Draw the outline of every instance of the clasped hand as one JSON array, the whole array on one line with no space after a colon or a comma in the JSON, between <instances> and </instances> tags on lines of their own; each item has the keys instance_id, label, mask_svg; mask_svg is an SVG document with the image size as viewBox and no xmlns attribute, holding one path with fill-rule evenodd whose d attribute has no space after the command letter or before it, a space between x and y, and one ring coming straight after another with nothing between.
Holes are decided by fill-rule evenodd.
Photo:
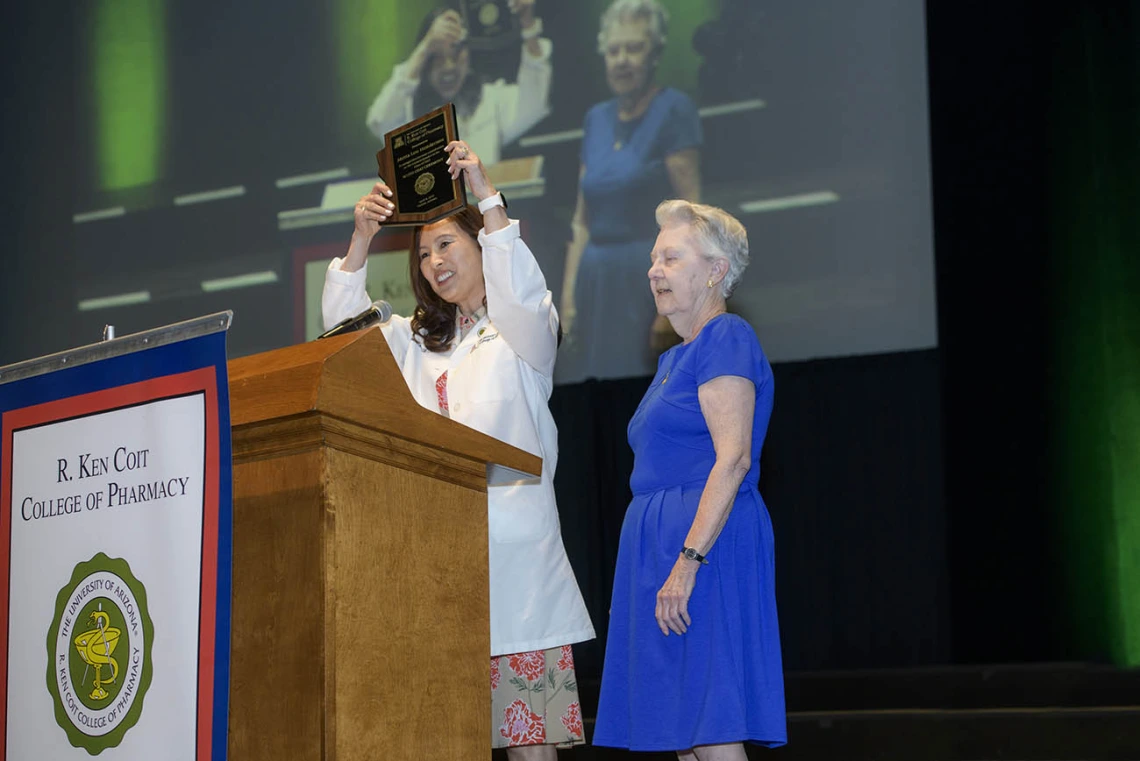
<instances>
[{"instance_id":1,"label":"clasped hand","mask_svg":"<svg viewBox=\"0 0 1140 761\"><path fill-rule=\"evenodd\" d=\"M457 140L449 143L444 150L449 154L448 163L449 173L452 179L457 179L462 171L469 188L476 198L481 201L497 193L488 177L484 166L479 158L463 140Z\"/></svg>"},{"instance_id":2,"label":"clasped hand","mask_svg":"<svg viewBox=\"0 0 1140 761\"><path fill-rule=\"evenodd\" d=\"M457 140L449 143L444 149L449 155L447 160L448 172L452 179L457 179L462 172L472 192L480 201L491 196L496 192L488 177L481 161L465 142ZM382 223L386 222L395 211L395 205L391 200L393 193L390 187L382 181L374 184L370 192L359 200L354 208L355 233L370 238L378 232Z\"/></svg>"}]
</instances>

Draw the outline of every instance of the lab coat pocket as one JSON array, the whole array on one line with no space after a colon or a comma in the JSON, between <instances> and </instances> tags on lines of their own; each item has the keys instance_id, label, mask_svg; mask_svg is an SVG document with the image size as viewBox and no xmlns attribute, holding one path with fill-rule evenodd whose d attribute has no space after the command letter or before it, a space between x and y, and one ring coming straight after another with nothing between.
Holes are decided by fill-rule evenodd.
<instances>
[{"instance_id":1,"label":"lab coat pocket","mask_svg":"<svg viewBox=\"0 0 1140 761\"><path fill-rule=\"evenodd\" d=\"M508 544L537 541L549 535L557 529L557 517L552 494L547 495L550 486L546 483L533 483L488 488L488 528L491 541L498 544Z\"/></svg>"}]
</instances>

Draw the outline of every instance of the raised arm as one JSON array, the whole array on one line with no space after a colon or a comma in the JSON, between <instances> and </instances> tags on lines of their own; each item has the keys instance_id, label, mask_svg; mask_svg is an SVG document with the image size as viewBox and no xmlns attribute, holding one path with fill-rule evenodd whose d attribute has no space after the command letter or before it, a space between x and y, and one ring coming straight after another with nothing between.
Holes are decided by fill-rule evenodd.
<instances>
[{"instance_id":1,"label":"raised arm","mask_svg":"<svg viewBox=\"0 0 1140 761\"><path fill-rule=\"evenodd\" d=\"M371 300L366 290L368 248L383 222L389 218L394 207L390 200L391 191L383 182L374 184L371 192L360 199L354 209L354 232L345 256L334 258L327 269L322 294L322 319L326 330L347 318L361 313L370 306ZM395 357L402 357L410 337L410 326L405 318L395 316L382 328Z\"/></svg>"},{"instance_id":2,"label":"raised arm","mask_svg":"<svg viewBox=\"0 0 1140 761\"><path fill-rule=\"evenodd\" d=\"M385 133L415 118L413 111L413 97L422 77L426 63L432 55L451 46L460 44L466 34L461 17L455 10L449 10L439 15L433 22L428 32L405 61L397 65L369 109L366 118L366 124L376 137L383 139Z\"/></svg>"},{"instance_id":3,"label":"raised arm","mask_svg":"<svg viewBox=\"0 0 1140 761\"><path fill-rule=\"evenodd\" d=\"M528 132L549 113L552 75L552 42L547 38L541 36L542 20L534 15L534 0L512 0L511 7L518 16L524 39L516 85L511 87L511 96L508 100L509 110L504 121L503 132L503 145L512 143Z\"/></svg>"},{"instance_id":4,"label":"raised arm","mask_svg":"<svg viewBox=\"0 0 1140 761\"><path fill-rule=\"evenodd\" d=\"M558 317L553 305L553 296L547 288L545 279L531 251L521 239L519 223L509 219L503 205L493 205L483 212L484 226L478 237L482 249L488 316L515 352L526 362L546 376L552 376L557 344ZM472 193L481 201L496 197L497 193L477 155L463 141L454 141L447 146L452 177L463 171Z\"/></svg>"},{"instance_id":5,"label":"raised arm","mask_svg":"<svg viewBox=\"0 0 1140 761\"><path fill-rule=\"evenodd\" d=\"M380 228L380 222L391 214L390 190L383 182L374 184L371 192L360 199L354 207L354 231L345 257L334 258L327 269L322 294L322 314L324 326L326 330L348 317L358 314L368 307L371 302L366 291L366 269L368 250L373 238Z\"/></svg>"},{"instance_id":6,"label":"raised arm","mask_svg":"<svg viewBox=\"0 0 1140 761\"><path fill-rule=\"evenodd\" d=\"M715 452L715 461L703 490L695 517L686 536L684 546L692 548L704 556L709 553L729 517L737 492L751 466L751 444L756 390L752 381L741 376L725 375L714 378L698 387L698 397L702 413L710 432ZM670 631L682 635L691 623L687 606L700 564L679 554L674 567L657 595L656 616L661 631L667 636Z\"/></svg>"},{"instance_id":7,"label":"raised arm","mask_svg":"<svg viewBox=\"0 0 1140 761\"><path fill-rule=\"evenodd\" d=\"M391 76L369 108L366 117L366 125L377 138L382 139L387 132L411 120L412 103L413 95L419 83L418 78L411 78L408 72L408 64L406 62L396 66Z\"/></svg>"}]
</instances>

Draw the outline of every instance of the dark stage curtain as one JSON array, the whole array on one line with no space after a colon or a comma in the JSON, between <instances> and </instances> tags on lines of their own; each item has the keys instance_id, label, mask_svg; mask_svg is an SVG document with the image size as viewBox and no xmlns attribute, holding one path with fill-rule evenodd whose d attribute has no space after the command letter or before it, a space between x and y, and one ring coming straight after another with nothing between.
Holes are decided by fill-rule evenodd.
<instances>
[{"instance_id":1,"label":"dark stage curtain","mask_svg":"<svg viewBox=\"0 0 1140 761\"><path fill-rule=\"evenodd\" d=\"M907 666L946 663L950 658L949 608L942 458L938 351L924 351L775 365L776 405L762 460L761 489L774 520L777 542L777 582L786 669L803 669Z\"/></svg>"},{"instance_id":2,"label":"dark stage curtain","mask_svg":"<svg viewBox=\"0 0 1140 761\"><path fill-rule=\"evenodd\" d=\"M1045 276L1049 242L1048 185L1048 111L1052 27L1059 18L1035 4L927 3L932 158L940 343L943 360L947 496L955 660L959 662L999 662L1062 659L1067 655L1056 646L1054 568L1048 524L1048 472L1045 446L1049 433L1045 380L1050 374L1047 347L1048 298Z\"/></svg>"},{"instance_id":3,"label":"dark stage curtain","mask_svg":"<svg viewBox=\"0 0 1140 761\"><path fill-rule=\"evenodd\" d=\"M622 519L631 497L629 479L633 466L633 454L626 440L626 428L652 378L641 378L585 382L555 387L551 401L551 410L559 429L559 465L554 479L564 542L598 635L598 640L575 647L576 667L580 677L600 677L615 561Z\"/></svg>"}]
</instances>

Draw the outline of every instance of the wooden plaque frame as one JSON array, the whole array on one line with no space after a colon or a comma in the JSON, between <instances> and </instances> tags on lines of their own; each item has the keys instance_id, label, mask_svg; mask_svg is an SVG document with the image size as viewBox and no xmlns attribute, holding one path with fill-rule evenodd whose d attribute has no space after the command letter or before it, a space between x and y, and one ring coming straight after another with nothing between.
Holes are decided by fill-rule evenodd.
<instances>
[{"instance_id":1,"label":"wooden plaque frame","mask_svg":"<svg viewBox=\"0 0 1140 761\"><path fill-rule=\"evenodd\" d=\"M450 142L459 139L454 105L449 103L385 134L385 146L376 154L380 177L393 191L392 200L396 207L392 215L384 224L388 226L429 224L454 214L466 205L466 192L462 174L456 179L451 178L447 167L448 154L442 149Z\"/></svg>"}]
</instances>

